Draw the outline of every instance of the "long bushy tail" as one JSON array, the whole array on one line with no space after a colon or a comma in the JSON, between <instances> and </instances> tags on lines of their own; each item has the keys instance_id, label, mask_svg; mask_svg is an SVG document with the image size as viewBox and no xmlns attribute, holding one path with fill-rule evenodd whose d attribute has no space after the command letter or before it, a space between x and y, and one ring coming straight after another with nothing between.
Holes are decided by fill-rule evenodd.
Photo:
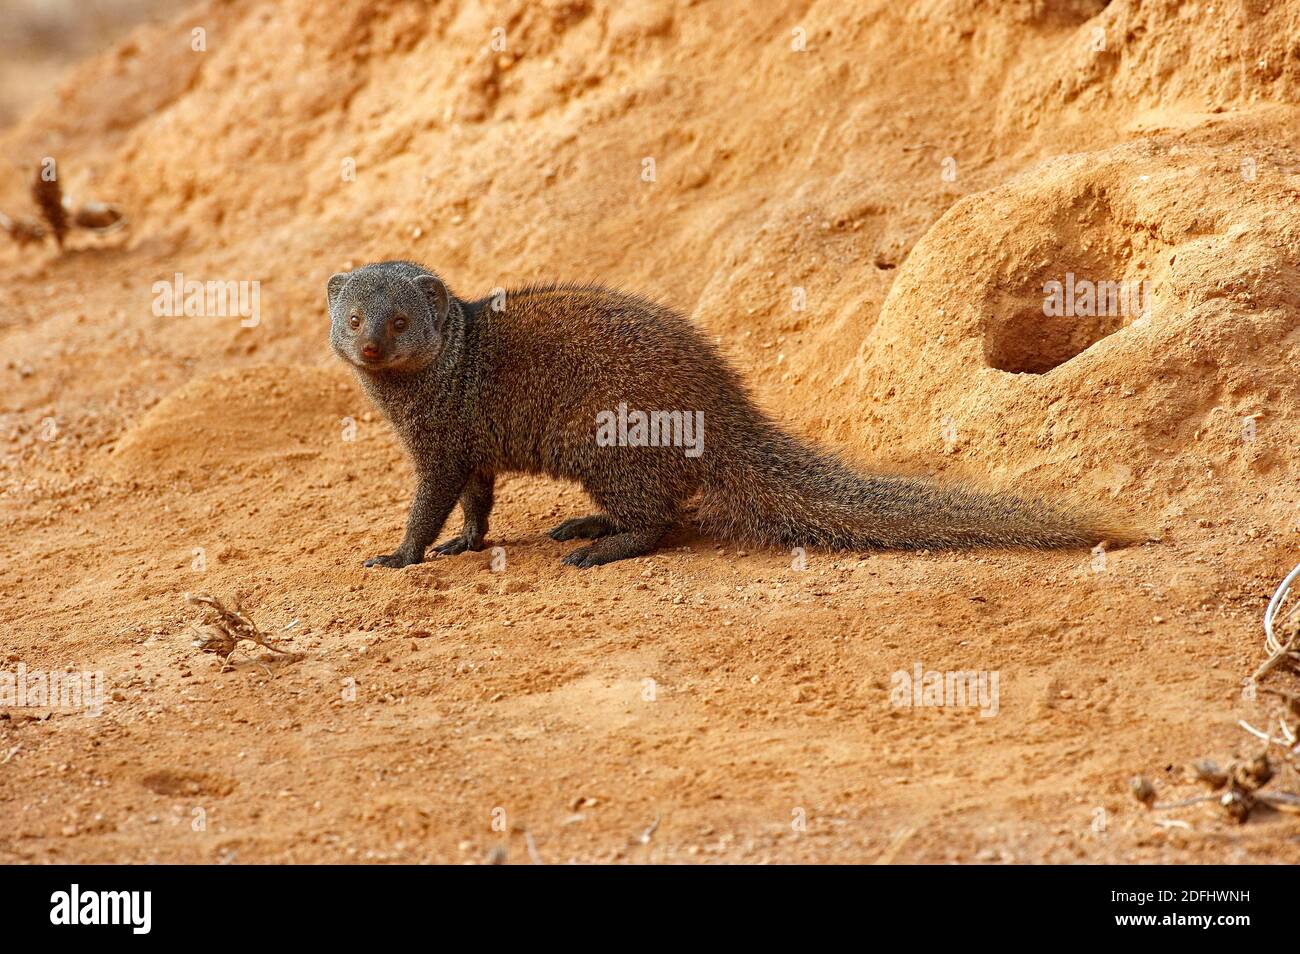
<instances>
[{"instance_id":1,"label":"long bushy tail","mask_svg":"<svg viewBox=\"0 0 1300 954\"><path fill-rule=\"evenodd\" d=\"M915 478L858 474L833 456L796 439L764 419L733 436L725 453L715 457L710 484L701 495L697 515L703 529L714 536L779 546L821 546L843 549L936 549L981 547L1060 548L1089 547L1102 542L1118 546L1135 541L1134 534L1084 515L1068 512L1034 498L973 490Z\"/></svg>"}]
</instances>

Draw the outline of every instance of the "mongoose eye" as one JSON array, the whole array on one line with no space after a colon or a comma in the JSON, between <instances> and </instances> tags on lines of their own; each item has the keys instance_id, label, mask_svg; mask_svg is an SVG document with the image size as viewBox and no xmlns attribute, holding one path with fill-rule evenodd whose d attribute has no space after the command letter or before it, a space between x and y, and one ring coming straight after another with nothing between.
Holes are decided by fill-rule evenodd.
<instances>
[{"instance_id":1,"label":"mongoose eye","mask_svg":"<svg viewBox=\"0 0 1300 954\"><path fill-rule=\"evenodd\" d=\"M352 313L349 317L348 321L351 328L355 330L360 328L361 324L361 317L356 313Z\"/></svg>"},{"instance_id":2,"label":"mongoose eye","mask_svg":"<svg viewBox=\"0 0 1300 954\"><path fill-rule=\"evenodd\" d=\"M400 334L407 328L407 318L402 315L397 315L392 322L392 326L395 332Z\"/></svg>"}]
</instances>

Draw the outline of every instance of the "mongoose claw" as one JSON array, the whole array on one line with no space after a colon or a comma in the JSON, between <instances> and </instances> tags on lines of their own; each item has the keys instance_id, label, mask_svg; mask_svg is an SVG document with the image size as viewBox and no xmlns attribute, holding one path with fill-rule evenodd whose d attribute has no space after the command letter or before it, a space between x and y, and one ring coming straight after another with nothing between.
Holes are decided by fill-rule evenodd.
<instances>
[{"instance_id":1,"label":"mongoose claw","mask_svg":"<svg viewBox=\"0 0 1300 954\"><path fill-rule=\"evenodd\" d=\"M548 531L548 536L557 541L565 541L577 538L595 539L614 533L615 529L613 521L608 517L602 514L568 519Z\"/></svg>"},{"instance_id":2,"label":"mongoose claw","mask_svg":"<svg viewBox=\"0 0 1300 954\"><path fill-rule=\"evenodd\" d=\"M418 559L412 559L399 552L391 554L376 556L365 561L364 567L377 567L400 568L417 563L422 562Z\"/></svg>"},{"instance_id":3,"label":"mongoose claw","mask_svg":"<svg viewBox=\"0 0 1300 954\"><path fill-rule=\"evenodd\" d=\"M481 539L473 539L462 534L451 538L434 547L434 552L441 556L448 556L460 554L469 551L480 551L485 547Z\"/></svg>"},{"instance_id":4,"label":"mongoose claw","mask_svg":"<svg viewBox=\"0 0 1300 954\"><path fill-rule=\"evenodd\" d=\"M566 556L563 560L564 564L586 569L599 566L622 559L631 554L622 554L598 543L590 546L581 547Z\"/></svg>"},{"instance_id":5,"label":"mongoose claw","mask_svg":"<svg viewBox=\"0 0 1300 954\"><path fill-rule=\"evenodd\" d=\"M562 561L563 564L573 566L584 569L599 565L606 561L594 559L592 553L593 547L581 547L564 557Z\"/></svg>"}]
</instances>

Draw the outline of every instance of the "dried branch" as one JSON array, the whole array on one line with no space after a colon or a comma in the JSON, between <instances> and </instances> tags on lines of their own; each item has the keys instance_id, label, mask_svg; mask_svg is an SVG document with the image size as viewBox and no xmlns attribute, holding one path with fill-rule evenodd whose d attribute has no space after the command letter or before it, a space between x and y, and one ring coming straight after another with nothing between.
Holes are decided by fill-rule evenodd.
<instances>
[{"instance_id":1,"label":"dried branch","mask_svg":"<svg viewBox=\"0 0 1300 954\"><path fill-rule=\"evenodd\" d=\"M246 640L277 653L288 655L292 652L269 641L237 604L234 608L228 608L221 602L210 595L198 593L186 593L184 599L188 604L198 606L203 614L201 622L190 624L199 637L192 644L201 651L225 655L224 671L240 640Z\"/></svg>"},{"instance_id":2,"label":"dried branch","mask_svg":"<svg viewBox=\"0 0 1300 954\"><path fill-rule=\"evenodd\" d=\"M43 241L47 234L44 226L37 222L29 220L14 220L0 212L0 229L6 233L16 242L21 245L33 244Z\"/></svg>"},{"instance_id":3,"label":"dried branch","mask_svg":"<svg viewBox=\"0 0 1300 954\"><path fill-rule=\"evenodd\" d=\"M43 167L39 167L31 187L32 198L61 249L68 227L67 212L63 204L62 188L57 174L46 178Z\"/></svg>"}]
</instances>

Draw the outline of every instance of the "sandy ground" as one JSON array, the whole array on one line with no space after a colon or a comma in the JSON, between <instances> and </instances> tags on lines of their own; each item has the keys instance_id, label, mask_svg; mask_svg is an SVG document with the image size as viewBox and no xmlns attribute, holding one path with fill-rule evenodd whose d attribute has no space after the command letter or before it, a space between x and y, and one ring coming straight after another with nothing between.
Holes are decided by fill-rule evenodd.
<instances>
[{"instance_id":1,"label":"sandy ground","mask_svg":"<svg viewBox=\"0 0 1300 954\"><path fill-rule=\"evenodd\" d=\"M1147 775L1168 799L1196 794L1182 770L1192 759L1245 757L1258 749L1236 720L1267 724L1273 710L1242 687L1263 656L1262 608L1300 549L1296 373L1300 333L1300 4L1140 2L588 3L231 2L138 29L72 71L0 136L0 211L30 216L29 170L53 155L69 195L119 203L130 226L107 237L75 232L65 247L0 245L0 667L103 673L102 713L39 707L0 711L0 858L7 862L540 861L707 862L1292 862L1300 860L1300 819L1262 811L1239 827L1204 806L1152 815L1127 793L1131 776ZM518 476L500 485L488 550L386 572L360 566L400 538L412 477L393 436L328 349L324 286L333 271L399 256L433 265L465 296L541 278L599 279L671 302L714 334L776 416L867 466L1087 499L1151 530L1156 542L1106 553L792 553L721 545L683 528L654 556L578 572L544 530L590 508L579 488ZM293 656L241 648L229 665L192 647L190 590L234 599ZM1043 285L1069 275L1150 285L1146 314L1045 316ZM891 705L895 672L996 672L997 707ZM251 314L157 315L155 283L184 280L258 283ZM1273 785L1300 789L1289 767Z\"/></svg>"}]
</instances>

